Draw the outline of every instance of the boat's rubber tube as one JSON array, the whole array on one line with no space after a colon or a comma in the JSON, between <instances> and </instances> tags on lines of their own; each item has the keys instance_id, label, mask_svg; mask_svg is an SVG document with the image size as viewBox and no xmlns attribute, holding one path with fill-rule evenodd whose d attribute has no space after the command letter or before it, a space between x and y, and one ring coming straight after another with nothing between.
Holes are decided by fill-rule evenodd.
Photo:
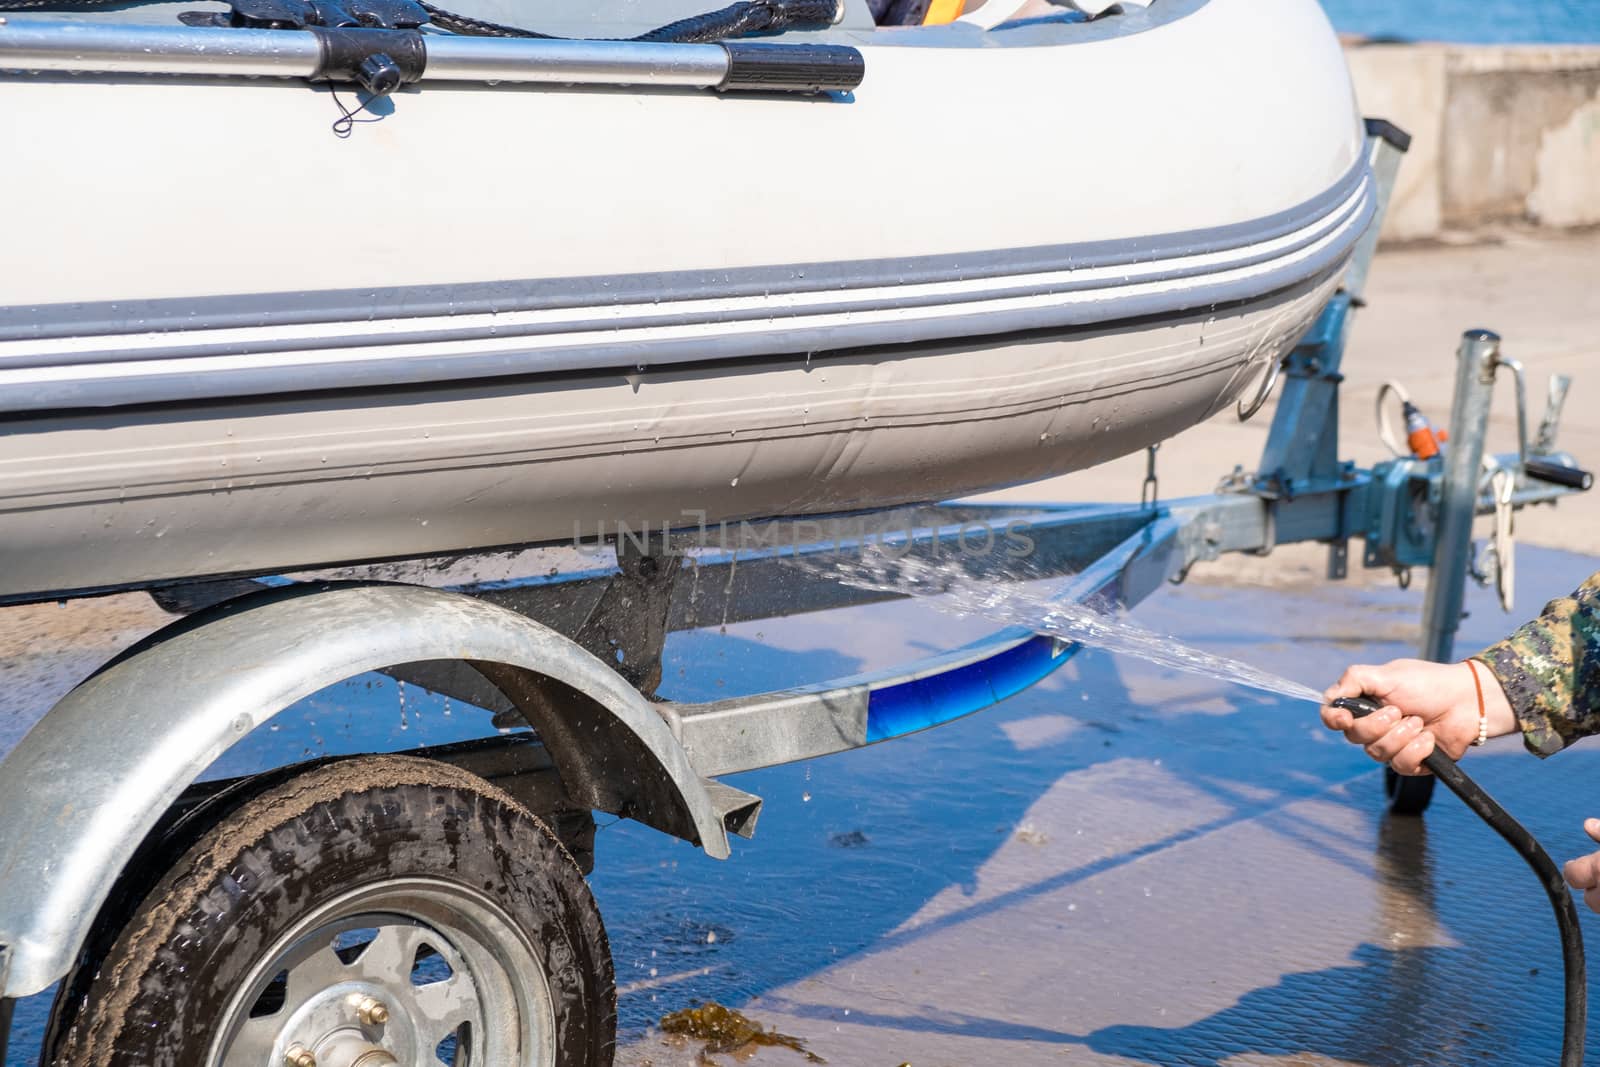
<instances>
[{"instance_id":1,"label":"boat's rubber tube","mask_svg":"<svg viewBox=\"0 0 1600 1067\"><path fill-rule=\"evenodd\" d=\"M1362 132L1340 46L1316 0L1165 0L1142 12L985 33L974 27L822 35L861 47L871 76L850 99L442 86L393 93L393 113L344 142L327 132L338 112L327 94L287 80L0 78L0 139L9 145L7 251L0 263L0 406L9 426L0 455L0 521L8 532L0 600L614 534L617 528L878 508L959 495L1078 470L1170 437L1221 410L1293 345L1333 291L1374 207ZM107 157L120 161L115 184L100 180Z\"/></svg>"},{"instance_id":2,"label":"boat's rubber tube","mask_svg":"<svg viewBox=\"0 0 1600 1067\"><path fill-rule=\"evenodd\" d=\"M1167 438L1226 407L1306 330L1338 283L1332 271L1246 304L1103 327L850 351L817 358L748 359L583 375L502 378L408 389L285 394L277 397L13 416L0 461L0 518L8 534L0 599L26 599L196 576L264 572L572 538L770 515L818 514L940 499L1081 469Z\"/></svg>"}]
</instances>

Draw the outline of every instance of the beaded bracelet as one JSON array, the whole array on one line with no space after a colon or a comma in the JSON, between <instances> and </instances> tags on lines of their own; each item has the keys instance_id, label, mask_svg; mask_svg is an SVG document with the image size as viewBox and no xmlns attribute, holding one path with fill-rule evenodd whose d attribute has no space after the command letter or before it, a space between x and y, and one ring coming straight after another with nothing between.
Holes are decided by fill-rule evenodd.
<instances>
[{"instance_id":1,"label":"beaded bracelet","mask_svg":"<svg viewBox=\"0 0 1600 1067\"><path fill-rule=\"evenodd\" d=\"M1464 661L1472 675L1476 691L1479 721L1478 737L1470 743L1474 747L1484 746L1488 738L1488 727L1486 707L1482 684L1475 664L1471 659Z\"/></svg>"}]
</instances>

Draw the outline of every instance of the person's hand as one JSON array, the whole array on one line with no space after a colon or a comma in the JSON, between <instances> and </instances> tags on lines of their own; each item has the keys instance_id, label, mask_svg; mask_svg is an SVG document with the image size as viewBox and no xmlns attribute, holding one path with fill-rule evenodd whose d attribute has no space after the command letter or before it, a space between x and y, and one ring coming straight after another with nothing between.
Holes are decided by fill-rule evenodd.
<instances>
[{"instance_id":1,"label":"person's hand","mask_svg":"<svg viewBox=\"0 0 1600 1067\"><path fill-rule=\"evenodd\" d=\"M1421 765L1436 745L1452 757L1459 758L1479 735L1478 699L1472 671L1482 684L1490 736L1514 732L1518 725L1497 679L1484 664L1440 664L1419 660L1397 660L1381 666L1356 665L1348 668L1338 682L1323 695L1329 703L1320 710L1325 726L1344 733L1350 742L1362 745L1373 759L1390 764L1397 772L1409 776L1429 773ZM1334 699L1367 696L1384 705L1381 710L1358 720L1347 710L1330 706Z\"/></svg>"},{"instance_id":2,"label":"person's hand","mask_svg":"<svg viewBox=\"0 0 1600 1067\"><path fill-rule=\"evenodd\" d=\"M1585 902L1592 911L1600 912L1600 851L1568 862L1564 867L1565 878L1572 888L1582 891ZM1584 830L1592 840L1600 842L1600 819L1590 818L1584 822Z\"/></svg>"}]
</instances>

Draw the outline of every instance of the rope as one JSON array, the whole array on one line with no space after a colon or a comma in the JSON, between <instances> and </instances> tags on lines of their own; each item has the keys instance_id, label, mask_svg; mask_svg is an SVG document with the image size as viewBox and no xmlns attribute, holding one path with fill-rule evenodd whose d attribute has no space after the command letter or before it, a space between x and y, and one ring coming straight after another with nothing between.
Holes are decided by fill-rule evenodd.
<instances>
[{"instance_id":1,"label":"rope","mask_svg":"<svg viewBox=\"0 0 1600 1067\"><path fill-rule=\"evenodd\" d=\"M114 4L127 2L127 0L71 0L71 3L65 3L61 0L0 0L0 11L15 11L66 6L75 8L99 6L110 6Z\"/></svg>"},{"instance_id":2,"label":"rope","mask_svg":"<svg viewBox=\"0 0 1600 1067\"><path fill-rule=\"evenodd\" d=\"M1400 458L1408 457L1411 453L1409 447L1402 447L1401 441L1395 436L1386 404L1387 396L1392 393L1403 403L1409 402L1409 396L1403 385L1393 379L1383 382L1375 398L1375 416L1380 439L1393 456Z\"/></svg>"},{"instance_id":3,"label":"rope","mask_svg":"<svg viewBox=\"0 0 1600 1067\"><path fill-rule=\"evenodd\" d=\"M452 12L422 0L421 5L428 14L434 25L454 33L465 35L510 38L527 38L550 39L550 35L478 19Z\"/></svg>"},{"instance_id":4,"label":"rope","mask_svg":"<svg viewBox=\"0 0 1600 1067\"><path fill-rule=\"evenodd\" d=\"M839 10L838 0L752 0L733 4L720 10L684 18L641 35L632 40L683 43L704 43L761 32L775 32L797 25L827 26L832 23Z\"/></svg>"}]
</instances>

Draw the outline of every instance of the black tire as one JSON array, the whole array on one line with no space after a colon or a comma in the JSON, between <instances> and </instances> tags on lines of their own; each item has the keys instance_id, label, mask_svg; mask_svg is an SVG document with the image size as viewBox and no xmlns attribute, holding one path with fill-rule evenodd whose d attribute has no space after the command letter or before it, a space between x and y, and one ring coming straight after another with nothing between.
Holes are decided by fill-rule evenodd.
<instances>
[{"instance_id":1,"label":"black tire","mask_svg":"<svg viewBox=\"0 0 1600 1067\"><path fill-rule=\"evenodd\" d=\"M1397 815L1420 816L1430 805L1437 779L1431 775L1421 776L1404 776L1385 766L1385 790L1389 811Z\"/></svg>"},{"instance_id":2,"label":"black tire","mask_svg":"<svg viewBox=\"0 0 1600 1067\"><path fill-rule=\"evenodd\" d=\"M63 982L63 991L87 989L86 995L59 997L52 1032L61 1036L43 1062L66 1067L206 1067L219 1030L242 1017L258 1032L272 1022L244 986L261 989L259 975L274 970L287 937L295 947L315 943L331 926L298 933L309 915L337 916L340 902L375 893L397 929L426 940L414 958L437 955L429 903L411 914L392 906L395 894L414 887L418 901L465 899L500 925L473 927L513 932L514 938L484 938L473 950L507 957L522 975L543 974L544 1011L534 1031L551 1067L611 1067L614 1053L616 1010L613 968L599 912L577 865L546 826L511 798L465 770L417 758L382 756L333 763L299 775L245 803L200 837L142 900L102 958L81 961L79 980ZM303 952L325 967L325 952L349 953L325 944ZM524 1049L503 1066L542 1061ZM473 988L502 988L469 972ZM434 1062L431 1049L413 1050L419 1064ZM462 1058L478 1067L484 1055L476 1050Z\"/></svg>"}]
</instances>

